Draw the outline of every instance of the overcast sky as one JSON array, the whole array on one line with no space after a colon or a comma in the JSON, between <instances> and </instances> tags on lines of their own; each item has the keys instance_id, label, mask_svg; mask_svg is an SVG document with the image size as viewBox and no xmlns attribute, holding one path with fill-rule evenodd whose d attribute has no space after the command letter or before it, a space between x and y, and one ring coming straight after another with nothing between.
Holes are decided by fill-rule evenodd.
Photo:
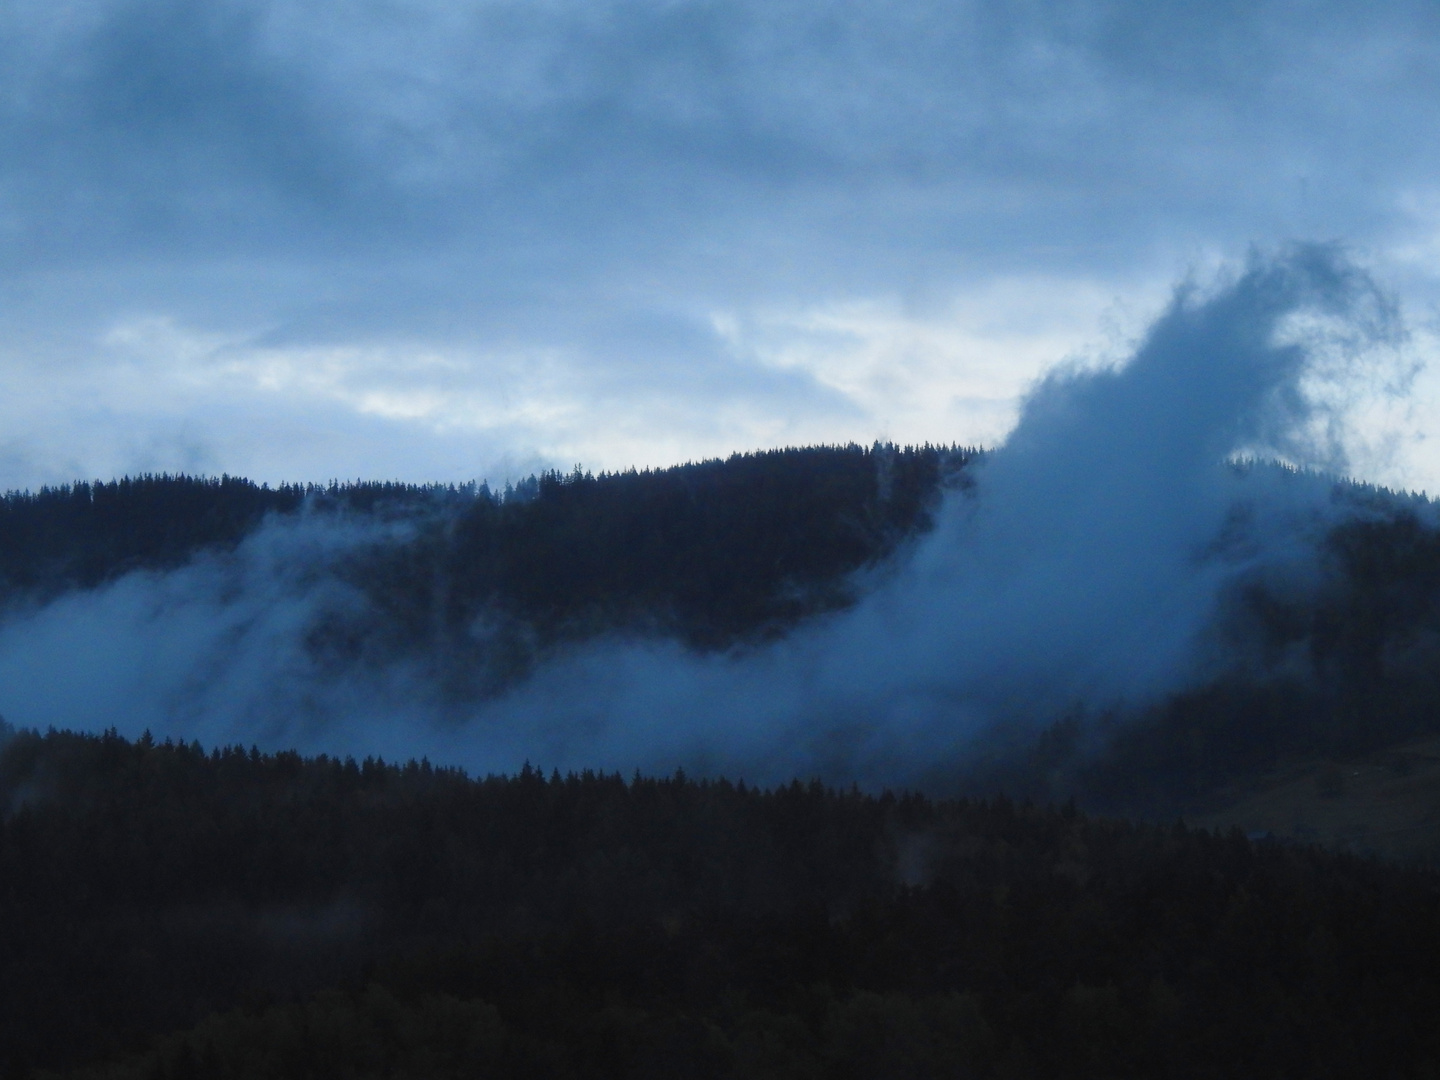
<instances>
[{"instance_id":1,"label":"overcast sky","mask_svg":"<svg viewBox=\"0 0 1440 1080\"><path fill-rule=\"evenodd\" d=\"M1025 388L1051 364L1119 357L1179 281L1292 239L1339 240L1402 300L1413 335L1406 365L1430 354L1440 297L1440 7L1431 2L966 2L962 0L480 0L138 0L8 0L0 9L0 488L159 469L240 474L266 480L516 478L540 467L659 465L766 446L882 439L993 444L1004 438ZM1440 375L1431 364L1398 399L1361 386L1352 467L1371 479L1440 491Z\"/></svg>"}]
</instances>

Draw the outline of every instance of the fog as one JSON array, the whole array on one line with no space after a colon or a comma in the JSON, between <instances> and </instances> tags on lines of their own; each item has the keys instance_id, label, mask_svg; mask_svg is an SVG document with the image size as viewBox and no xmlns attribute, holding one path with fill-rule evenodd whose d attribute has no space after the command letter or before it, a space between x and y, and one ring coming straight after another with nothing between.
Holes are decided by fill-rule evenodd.
<instances>
[{"instance_id":1,"label":"fog","mask_svg":"<svg viewBox=\"0 0 1440 1080\"><path fill-rule=\"evenodd\" d=\"M1308 245L1260 256L1210 282L1185 281L1129 358L1111 365L1058 365L1032 389L1011 435L972 472L974 484L947 494L934 529L863 579L863 599L847 611L811 620L779 643L701 656L672 643L607 638L571 648L500 698L458 703L442 694L419 659L349 665L324 660L311 645L318 625L362 616L366 598L332 571L340 554L402 540L407 526L312 513L271 521L229 554L207 554L170 573L140 573L9 615L0 631L0 711L16 726L87 728L328 753L429 758L479 771L513 771L526 760L543 768L673 770L773 781L806 774L870 785L929 782L996 733L1022 735L1070 711L1130 709L1206 677L1233 660L1215 647L1214 619L1230 584L1261 573L1302 581L1314 571L1315 540L1341 515L1367 512L1333 477L1343 473L1347 388L1385 378L1403 366L1404 325L1394 303L1336 248Z\"/></svg>"}]
</instances>

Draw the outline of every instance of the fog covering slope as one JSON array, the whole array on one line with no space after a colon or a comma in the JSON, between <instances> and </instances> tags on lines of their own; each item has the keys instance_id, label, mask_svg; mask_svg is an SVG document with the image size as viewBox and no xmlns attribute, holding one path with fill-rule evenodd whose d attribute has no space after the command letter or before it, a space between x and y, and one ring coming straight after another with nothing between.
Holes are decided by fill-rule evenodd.
<instances>
[{"instance_id":1,"label":"fog covering slope","mask_svg":"<svg viewBox=\"0 0 1440 1080\"><path fill-rule=\"evenodd\" d=\"M528 760L542 767L702 771L769 781L811 774L872 785L933 782L997 739L1034 733L1063 715L1133 712L1247 662L1217 619L1236 590L1255 584L1301 591L1320 579L1322 540L1341 521L1395 511L1365 489L1340 484L1343 387L1403 341L1401 319L1381 290L1333 247L1299 246L1249 263L1209 288L1185 283L1126 363L1109 369L1058 368L1035 388L1006 444L965 469L971 482L949 488L928 533L848 584L856 604L829 603L783 638L707 650L638 630L560 634L541 665L517 678L464 678L467 668L499 665L526 629L481 613L467 624L455 663L403 650L374 652L347 639L347 629L387 618L376 594L335 569L413 541L428 527L425 516L303 512L270 518L230 550L206 553L175 569L135 571L95 588L12 609L0 633L0 711L16 725L69 727L328 752L433 758L479 770L512 771ZM1280 457L1291 469L1237 464Z\"/></svg>"}]
</instances>

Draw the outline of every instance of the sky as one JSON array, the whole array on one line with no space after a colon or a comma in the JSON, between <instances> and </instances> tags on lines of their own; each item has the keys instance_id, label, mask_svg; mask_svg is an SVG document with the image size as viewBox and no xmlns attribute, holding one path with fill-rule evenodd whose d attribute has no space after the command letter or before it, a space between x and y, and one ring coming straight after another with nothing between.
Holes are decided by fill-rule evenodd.
<instances>
[{"instance_id":1,"label":"sky","mask_svg":"<svg viewBox=\"0 0 1440 1080\"><path fill-rule=\"evenodd\" d=\"M881 440L997 445L1013 428L1025 395L1056 365L1102 366L1127 355L1176 289L1294 240L1337 242L1393 296L1410 334L1394 357L1317 392L1347 404L1344 469L1390 485L1440 491L1440 201L1440 7L1422 2L940 2L936 0L619 0L287 0L9 0L0 10L0 489L149 471L224 472L270 481L354 478L504 482L543 468L656 466L770 446Z\"/></svg>"}]
</instances>

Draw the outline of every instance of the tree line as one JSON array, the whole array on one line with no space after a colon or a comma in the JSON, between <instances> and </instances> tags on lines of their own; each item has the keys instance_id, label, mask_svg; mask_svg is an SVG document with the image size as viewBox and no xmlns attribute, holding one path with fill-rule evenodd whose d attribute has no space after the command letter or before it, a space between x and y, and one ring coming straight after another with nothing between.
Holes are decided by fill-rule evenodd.
<instances>
[{"instance_id":1,"label":"tree line","mask_svg":"<svg viewBox=\"0 0 1440 1080\"><path fill-rule=\"evenodd\" d=\"M201 553L231 550L270 518L301 514L409 520L415 527L408 539L396 538L337 567L371 595L393 637L417 643L436 630L460 634L483 612L524 623L547 638L617 627L659 626L697 645L716 646L787 624L805 613L844 601L844 576L890 553L901 541L926 527L943 485L961 482L964 466L978 452L958 448L877 446L806 447L754 453L663 469L600 474L548 472L496 493L486 485L416 485L370 482L267 486L232 477L146 476L9 493L0 498L0 599L45 598L67 589L95 587L136 569L169 570Z\"/></svg>"},{"instance_id":2,"label":"tree line","mask_svg":"<svg viewBox=\"0 0 1440 1080\"><path fill-rule=\"evenodd\" d=\"M1440 877L1425 871L1183 826L1093 818L1070 806L838 790L799 781L766 791L723 780L537 772L475 778L422 761L397 764L54 732L15 732L0 749L0 1061L5 1076L143 1077L358 1076L634 1077L687 1076L1137 1077L1431 1075L1440 1061Z\"/></svg>"}]
</instances>

